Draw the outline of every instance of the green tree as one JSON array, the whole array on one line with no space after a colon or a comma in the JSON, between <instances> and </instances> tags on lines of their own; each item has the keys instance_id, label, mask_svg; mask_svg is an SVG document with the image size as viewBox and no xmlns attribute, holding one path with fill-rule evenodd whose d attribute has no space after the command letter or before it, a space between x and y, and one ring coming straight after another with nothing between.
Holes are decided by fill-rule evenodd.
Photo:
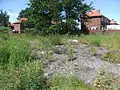
<instances>
[{"instance_id":1,"label":"green tree","mask_svg":"<svg viewBox=\"0 0 120 90\"><path fill-rule=\"evenodd\" d=\"M91 8L92 3L89 5L83 2L86 0L62 0L63 2L63 10L65 13L65 17L64 15L66 22L66 29L68 29L72 31L78 29L78 27L76 27L80 24L78 24L80 21L81 25L82 33L87 33L85 29L82 28L85 28L85 25L82 24L88 21L87 20L88 17L86 13L92 9L92 6Z\"/></svg>"},{"instance_id":2,"label":"green tree","mask_svg":"<svg viewBox=\"0 0 120 90\"><path fill-rule=\"evenodd\" d=\"M59 21L60 19L60 17L59 17L61 14L61 8L60 1L56 0L30 0L30 4L29 5L31 9L31 20L34 24L35 22L35 26L38 31L39 32L43 34L48 34L49 32L48 28L52 25L52 20L53 22L55 21Z\"/></svg>"},{"instance_id":3,"label":"green tree","mask_svg":"<svg viewBox=\"0 0 120 90\"><path fill-rule=\"evenodd\" d=\"M20 11L20 12L17 19L19 20L21 18L29 18L30 12L30 8L26 8L26 9Z\"/></svg>"},{"instance_id":4,"label":"green tree","mask_svg":"<svg viewBox=\"0 0 120 90\"><path fill-rule=\"evenodd\" d=\"M84 23L86 18L87 18L86 12L90 10L91 10L91 4L89 5L88 6L85 2L84 4L84 0L30 0L30 1L29 5L31 9L30 12L30 20L34 23L37 30L39 32L43 35L43 34L47 34L55 32L65 34L77 29L78 31L78 27L77 26L79 25L78 22L83 22L84 20ZM52 24L52 22L57 22L56 24Z\"/></svg>"},{"instance_id":5,"label":"green tree","mask_svg":"<svg viewBox=\"0 0 120 90\"><path fill-rule=\"evenodd\" d=\"M0 25L3 26L7 27L9 23L9 16L6 11L0 10Z\"/></svg>"}]
</instances>

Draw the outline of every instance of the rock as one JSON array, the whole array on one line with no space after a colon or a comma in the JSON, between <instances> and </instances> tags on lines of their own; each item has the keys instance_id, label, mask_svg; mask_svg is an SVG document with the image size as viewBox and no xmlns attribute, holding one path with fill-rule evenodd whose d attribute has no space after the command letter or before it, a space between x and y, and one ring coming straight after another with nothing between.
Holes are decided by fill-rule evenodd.
<instances>
[{"instance_id":1,"label":"rock","mask_svg":"<svg viewBox=\"0 0 120 90\"><path fill-rule=\"evenodd\" d=\"M74 63L75 67L76 66L80 65L78 63Z\"/></svg>"},{"instance_id":2,"label":"rock","mask_svg":"<svg viewBox=\"0 0 120 90\"><path fill-rule=\"evenodd\" d=\"M59 75L62 74L60 75L70 76L71 74L78 77L79 79L88 84L92 84L93 82L96 78L98 71L99 73L100 68L105 68L103 69L107 72L110 72L114 74L116 76L120 76L120 65L110 63L106 61L101 60L101 58L96 56L92 56L90 55L90 51L89 51L91 47L86 44L87 45L83 44L78 44L80 45L75 45L75 50L76 52L74 53L76 58L74 59L76 60L68 61L69 58L68 55L64 53L64 54L62 53L63 54L58 54L54 53L53 56L57 59L54 62L50 63L49 62L47 66L46 64L45 70L44 68L45 72L45 73L49 73L45 75L47 76L48 75L49 77L50 79L50 77L55 75ZM100 53L100 55L105 53L106 52L108 51L104 49L105 48L99 50L99 48L97 48L98 52L99 55ZM64 52L65 52L65 45L61 45L57 46L58 51L60 48L60 53L64 48ZM52 68L52 69L50 68L51 66Z\"/></svg>"},{"instance_id":3,"label":"rock","mask_svg":"<svg viewBox=\"0 0 120 90\"><path fill-rule=\"evenodd\" d=\"M79 41L75 39L71 40L69 38L68 43L70 43L72 45L76 45L80 42Z\"/></svg>"},{"instance_id":4,"label":"rock","mask_svg":"<svg viewBox=\"0 0 120 90\"><path fill-rule=\"evenodd\" d=\"M77 59L77 57L72 57L74 58L69 58L68 61L72 61Z\"/></svg>"}]
</instances>

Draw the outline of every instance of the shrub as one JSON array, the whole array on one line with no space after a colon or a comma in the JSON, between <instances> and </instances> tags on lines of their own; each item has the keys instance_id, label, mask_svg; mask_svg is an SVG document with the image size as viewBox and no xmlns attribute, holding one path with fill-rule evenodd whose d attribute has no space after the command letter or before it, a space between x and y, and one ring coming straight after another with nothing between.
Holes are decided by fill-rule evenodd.
<instances>
[{"instance_id":1,"label":"shrub","mask_svg":"<svg viewBox=\"0 0 120 90\"><path fill-rule=\"evenodd\" d=\"M8 27L1 26L0 28L0 32L8 33L10 30Z\"/></svg>"}]
</instances>

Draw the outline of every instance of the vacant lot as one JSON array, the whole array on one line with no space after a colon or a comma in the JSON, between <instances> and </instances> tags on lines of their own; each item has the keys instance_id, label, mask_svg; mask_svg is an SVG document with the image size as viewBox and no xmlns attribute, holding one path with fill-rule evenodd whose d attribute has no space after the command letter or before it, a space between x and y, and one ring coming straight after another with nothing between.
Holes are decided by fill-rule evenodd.
<instances>
[{"instance_id":1,"label":"vacant lot","mask_svg":"<svg viewBox=\"0 0 120 90\"><path fill-rule=\"evenodd\" d=\"M119 88L119 71L114 72L119 69L116 68L120 68L119 64L120 60L119 50L120 48L120 38L119 34L104 35L74 36L70 36L66 35L62 36L61 35L51 36L28 36L24 34L19 35L7 34L3 34L3 32L0 36L0 86L1 90L50 90L48 89L55 90L92 90L91 86L92 87L94 87L98 89L102 88L102 90L115 90L115 88ZM101 65L105 65L105 69L100 67L99 68L97 67ZM91 84L89 85L85 85L84 82L88 84ZM95 61L96 62L98 62L96 67ZM61 72L62 73L58 75L57 73ZM95 77L90 77L91 75ZM79 75L80 77L77 76Z\"/></svg>"}]
</instances>

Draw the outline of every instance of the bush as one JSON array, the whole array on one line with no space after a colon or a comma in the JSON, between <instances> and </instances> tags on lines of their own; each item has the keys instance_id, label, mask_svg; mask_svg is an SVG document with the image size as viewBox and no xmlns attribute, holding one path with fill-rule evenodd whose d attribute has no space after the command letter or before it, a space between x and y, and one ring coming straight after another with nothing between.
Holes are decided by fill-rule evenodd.
<instances>
[{"instance_id":1,"label":"bush","mask_svg":"<svg viewBox=\"0 0 120 90\"><path fill-rule=\"evenodd\" d=\"M0 28L0 32L8 33L10 30L8 27L1 26Z\"/></svg>"}]
</instances>

